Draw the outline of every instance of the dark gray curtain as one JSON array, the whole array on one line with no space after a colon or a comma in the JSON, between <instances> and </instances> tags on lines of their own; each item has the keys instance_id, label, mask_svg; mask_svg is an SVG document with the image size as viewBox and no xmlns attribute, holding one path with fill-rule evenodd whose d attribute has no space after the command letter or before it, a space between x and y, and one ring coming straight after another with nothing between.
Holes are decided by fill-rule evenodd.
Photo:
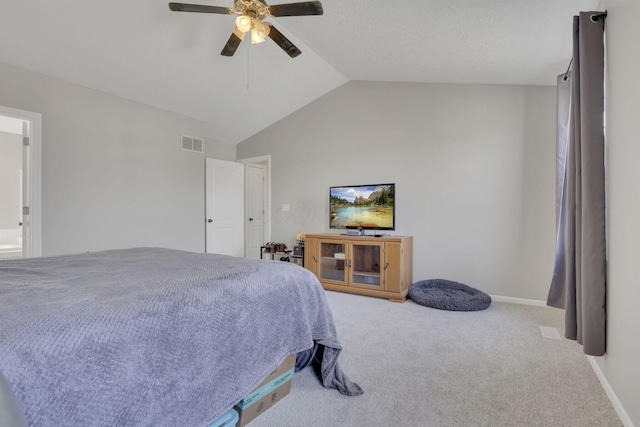
<instances>
[{"instance_id":1,"label":"dark gray curtain","mask_svg":"<svg viewBox=\"0 0 640 427\"><path fill-rule=\"evenodd\" d=\"M582 12L574 18L572 71L558 78L558 175L557 238L555 265L547 305L565 310L565 336L582 344L585 354L597 356L604 355L606 347L606 275L604 107L604 16L602 12Z\"/></svg>"}]
</instances>

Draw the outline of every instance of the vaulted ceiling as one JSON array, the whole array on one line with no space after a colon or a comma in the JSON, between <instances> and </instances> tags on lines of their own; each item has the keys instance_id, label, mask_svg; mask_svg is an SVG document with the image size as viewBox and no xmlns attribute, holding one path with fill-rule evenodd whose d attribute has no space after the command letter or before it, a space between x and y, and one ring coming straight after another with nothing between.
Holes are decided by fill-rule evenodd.
<instances>
[{"instance_id":1,"label":"vaulted ceiling","mask_svg":"<svg viewBox=\"0 0 640 427\"><path fill-rule=\"evenodd\" d=\"M228 143L238 143L350 80L545 85L554 85L556 76L566 70L571 56L572 16L583 10L596 10L599 0L403 0L370 0L364 1L322 0L324 16L270 18L270 22L304 52L293 60L271 40L253 46L245 39L233 57L223 57L220 53L234 27L234 16L171 12L166 1L146 0L73 1L69 0L3 0L0 4L0 61L204 121L208 124L208 137ZM232 0L187 0L191 3L232 7Z\"/></svg>"}]
</instances>

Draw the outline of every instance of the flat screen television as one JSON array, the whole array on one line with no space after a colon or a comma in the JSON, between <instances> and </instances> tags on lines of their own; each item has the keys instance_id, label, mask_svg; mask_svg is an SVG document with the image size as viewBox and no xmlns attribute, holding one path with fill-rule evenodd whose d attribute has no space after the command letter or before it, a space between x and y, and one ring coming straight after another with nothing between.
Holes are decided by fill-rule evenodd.
<instances>
[{"instance_id":1,"label":"flat screen television","mask_svg":"<svg viewBox=\"0 0 640 427\"><path fill-rule=\"evenodd\" d=\"M363 185L330 187L330 229L348 229L395 230L395 184L379 184L375 185Z\"/></svg>"}]
</instances>

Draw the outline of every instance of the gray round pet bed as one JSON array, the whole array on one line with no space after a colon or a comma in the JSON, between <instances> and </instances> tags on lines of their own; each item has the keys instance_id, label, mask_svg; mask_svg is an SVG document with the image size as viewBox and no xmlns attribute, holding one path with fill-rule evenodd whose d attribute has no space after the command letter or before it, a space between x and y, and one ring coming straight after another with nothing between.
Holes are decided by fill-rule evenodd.
<instances>
[{"instance_id":1,"label":"gray round pet bed","mask_svg":"<svg viewBox=\"0 0 640 427\"><path fill-rule=\"evenodd\" d=\"M433 279L416 282L408 288L408 297L418 304L438 309L454 311L477 311L487 309L491 303L491 297L483 292L461 283L442 279Z\"/></svg>"}]
</instances>

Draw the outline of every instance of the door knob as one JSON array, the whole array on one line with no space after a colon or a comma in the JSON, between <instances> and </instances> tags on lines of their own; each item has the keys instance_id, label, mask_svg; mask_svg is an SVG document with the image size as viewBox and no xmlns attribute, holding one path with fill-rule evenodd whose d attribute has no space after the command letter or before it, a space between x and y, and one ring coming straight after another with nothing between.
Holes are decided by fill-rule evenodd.
<instances>
[{"instance_id":1,"label":"door knob","mask_svg":"<svg viewBox=\"0 0 640 427\"><path fill-rule=\"evenodd\" d=\"M214 221L212 219L207 219L209 220L206 222L211 223Z\"/></svg>"},{"instance_id":2,"label":"door knob","mask_svg":"<svg viewBox=\"0 0 640 427\"><path fill-rule=\"evenodd\" d=\"M247 220L252 221L253 221L253 218L250 218Z\"/></svg>"},{"instance_id":3,"label":"door knob","mask_svg":"<svg viewBox=\"0 0 640 427\"><path fill-rule=\"evenodd\" d=\"M19 222L19 226L22 226L24 224L21 222Z\"/></svg>"}]
</instances>

